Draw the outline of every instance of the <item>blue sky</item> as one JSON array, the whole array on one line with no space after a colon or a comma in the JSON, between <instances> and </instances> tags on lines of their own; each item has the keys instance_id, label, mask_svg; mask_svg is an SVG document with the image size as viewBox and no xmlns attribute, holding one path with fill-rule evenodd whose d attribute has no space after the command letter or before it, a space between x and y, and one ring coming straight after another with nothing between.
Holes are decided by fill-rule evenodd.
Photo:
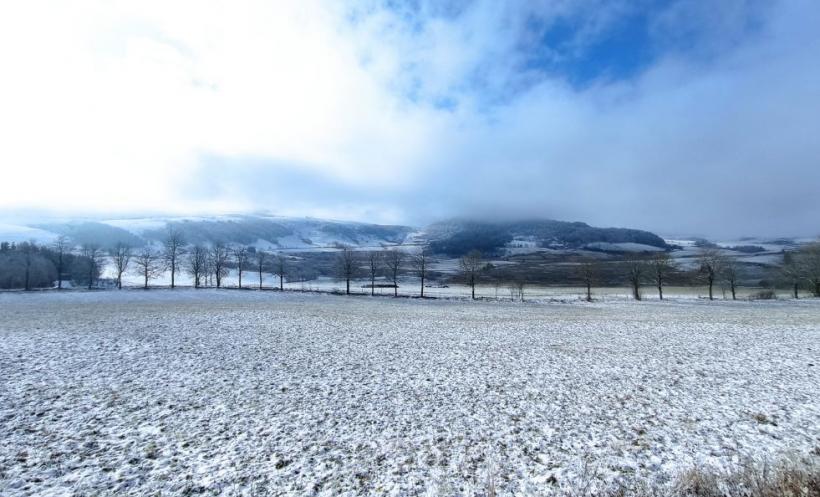
<instances>
[{"instance_id":1,"label":"blue sky","mask_svg":"<svg viewBox=\"0 0 820 497\"><path fill-rule=\"evenodd\" d=\"M609 80L628 79L633 78L649 67L658 55L658 49L651 39L648 12L637 9L618 18L599 36L587 45L575 50L572 46L581 27L578 19L559 18L544 31L539 41L546 51L559 53L557 60L551 60L547 57L539 57L537 50L533 55L529 66L534 70L559 75L566 78L573 86L582 87L602 79Z\"/></svg>"},{"instance_id":2,"label":"blue sky","mask_svg":"<svg viewBox=\"0 0 820 497\"><path fill-rule=\"evenodd\" d=\"M6 140L0 154L7 185L37 185L36 191L14 187L0 196L0 213L111 214L268 212L419 225L449 216L545 217L676 233L817 235L820 141L814 139L820 124L820 73L815 54L820 52L820 4L807 0L693 0L391 1L251 0L203 2L31 1L0 6L0 60L6 76L0 83L0 130Z\"/></svg>"}]
</instances>

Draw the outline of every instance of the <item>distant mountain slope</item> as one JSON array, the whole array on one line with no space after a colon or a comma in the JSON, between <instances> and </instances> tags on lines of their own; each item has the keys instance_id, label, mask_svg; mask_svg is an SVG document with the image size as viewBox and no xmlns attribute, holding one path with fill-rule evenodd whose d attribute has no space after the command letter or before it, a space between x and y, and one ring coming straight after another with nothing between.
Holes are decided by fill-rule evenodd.
<instances>
[{"instance_id":1,"label":"distant mountain slope","mask_svg":"<svg viewBox=\"0 0 820 497\"><path fill-rule=\"evenodd\" d=\"M415 229L410 227L303 218L292 218L272 216L240 215L236 216L192 217L166 217L100 220L71 220L49 221L24 225L0 224L0 241L21 241L34 240L40 243L48 243L60 235L64 235L77 245L91 243L106 247L122 242L137 247L147 244L157 245L164 240L170 226L181 231L187 244L208 244L216 242L249 245L267 249L310 250L348 245L356 247L377 247L402 243Z\"/></svg>"},{"instance_id":2,"label":"distant mountain slope","mask_svg":"<svg viewBox=\"0 0 820 497\"><path fill-rule=\"evenodd\" d=\"M601 228L593 227L581 222L567 222L551 220L536 220L505 222L487 222L463 220L452 220L433 224L427 228L426 235L434 252L455 256L461 255L472 249L476 249L488 254L498 254L506 248L528 245L534 248L574 249L585 248L600 250L604 246L617 247L626 244L633 248L642 246L650 250L664 249L668 248L664 240L656 234L646 231L621 228Z\"/></svg>"},{"instance_id":3,"label":"distant mountain slope","mask_svg":"<svg viewBox=\"0 0 820 497\"><path fill-rule=\"evenodd\" d=\"M90 221L83 221L81 222L55 223L47 223L35 225L39 229L53 233L55 236L62 235L67 237L74 242L78 244L94 244L106 247L122 243L134 246L141 246L145 243L141 238L123 229L103 223Z\"/></svg>"},{"instance_id":4,"label":"distant mountain slope","mask_svg":"<svg viewBox=\"0 0 820 497\"><path fill-rule=\"evenodd\" d=\"M168 219L164 227L144 230L141 235L148 240L162 241L169 225L180 230L188 243L206 243L218 241L238 244L255 245L261 248L290 249L311 249L333 247L348 245L359 247L378 247L384 245L401 244L414 229L410 227L324 220L307 218L292 218L265 216L252 216L246 215L214 218L176 219Z\"/></svg>"},{"instance_id":5,"label":"distant mountain slope","mask_svg":"<svg viewBox=\"0 0 820 497\"><path fill-rule=\"evenodd\" d=\"M24 225L0 224L0 241L22 241L33 239L41 243L46 243L63 234L75 244L93 243L107 248L121 242L136 247L162 244L170 226L181 231L187 244L209 244L217 242L254 246L261 249L304 251L330 249L345 245L361 248L374 248L402 244L414 245L429 243L434 253L457 257L475 248L488 255L506 252L551 249L581 249L605 251L639 251L668 248L663 239L647 231L618 228L596 228L580 222L566 222L550 220L534 220L510 222L491 222L452 220L435 223L421 230L412 227L304 218L252 215L202 217L163 217L99 220L74 220L46 221Z\"/></svg>"}]
</instances>

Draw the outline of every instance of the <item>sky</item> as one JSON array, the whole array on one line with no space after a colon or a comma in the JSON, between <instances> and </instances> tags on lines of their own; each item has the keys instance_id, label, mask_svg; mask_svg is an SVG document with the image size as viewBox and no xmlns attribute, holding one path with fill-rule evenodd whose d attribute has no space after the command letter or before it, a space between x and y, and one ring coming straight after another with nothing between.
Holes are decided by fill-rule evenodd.
<instances>
[{"instance_id":1,"label":"sky","mask_svg":"<svg viewBox=\"0 0 820 497\"><path fill-rule=\"evenodd\" d=\"M643 0L415 1L379 0L91 1L30 0L0 3L0 215L116 215L264 213L420 225L447 218L545 218L649 229L663 234L820 236L820 3L815 0Z\"/></svg>"}]
</instances>

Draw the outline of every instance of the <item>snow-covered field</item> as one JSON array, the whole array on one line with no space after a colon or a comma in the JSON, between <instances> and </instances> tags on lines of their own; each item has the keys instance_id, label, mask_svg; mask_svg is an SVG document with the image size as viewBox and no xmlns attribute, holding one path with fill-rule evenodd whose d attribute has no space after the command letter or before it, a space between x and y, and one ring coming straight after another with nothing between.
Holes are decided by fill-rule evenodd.
<instances>
[{"instance_id":1,"label":"snow-covered field","mask_svg":"<svg viewBox=\"0 0 820 497\"><path fill-rule=\"evenodd\" d=\"M620 479L642 477L662 483L694 462L728 466L748 457L774 459L784 454L809 455L820 443L820 301L708 302L690 299L671 302L622 302L555 304L442 301L208 290L128 291L0 294L0 495L486 495L492 485L499 495L548 495L589 479L599 488Z\"/></svg>"}]
</instances>

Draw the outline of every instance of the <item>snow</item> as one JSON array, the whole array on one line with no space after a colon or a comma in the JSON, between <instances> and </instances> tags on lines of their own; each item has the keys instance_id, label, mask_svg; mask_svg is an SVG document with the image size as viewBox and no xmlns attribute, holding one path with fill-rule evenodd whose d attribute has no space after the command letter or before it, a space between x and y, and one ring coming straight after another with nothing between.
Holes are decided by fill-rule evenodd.
<instances>
[{"instance_id":1,"label":"snow","mask_svg":"<svg viewBox=\"0 0 820 497\"><path fill-rule=\"evenodd\" d=\"M50 242L57 237L56 233L32 227L38 224L73 224L81 222L93 222L124 230L137 237L144 237L150 232L161 232L169 223L192 222L236 222L273 221L293 233L268 240L258 240L251 244L258 248L276 250L303 251L326 251L335 250L338 245L351 245L361 248L372 249L395 245L395 241L390 236L366 235L366 230L357 234L355 240L349 239L344 228L365 228L379 226L363 223L320 219L261 215L221 215L205 217L201 216L144 217L140 218L96 219L54 219L44 218L36 222L27 222L30 226L14 222L10 224L0 223L0 241L27 241L31 239L43 243Z\"/></svg>"},{"instance_id":2,"label":"snow","mask_svg":"<svg viewBox=\"0 0 820 497\"><path fill-rule=\"evenodd\" d=\"M664 250L664 249L650 245L627 242L620 243L598 242L585 244L585 248L590 249L614 252L659 252Z\"/></svg>"},{"instance_id":3,"label":"snow","mask_svg":"<svg viewBox=\"0 0 820 497\"><path fill-rule=\"evenodd\" d=\"M222 290L4 293L0 299L0 495L277 495L485 495L490 480L500 495L549 495L568 488L592 468L593 491L621 478L648 477L662 483L693 462L729 466L746 457L769 458L814 450L820 436L820 363L820 301L732 302L679 301L550 304L415 300Z\"/></svg>"}]
</instances>

